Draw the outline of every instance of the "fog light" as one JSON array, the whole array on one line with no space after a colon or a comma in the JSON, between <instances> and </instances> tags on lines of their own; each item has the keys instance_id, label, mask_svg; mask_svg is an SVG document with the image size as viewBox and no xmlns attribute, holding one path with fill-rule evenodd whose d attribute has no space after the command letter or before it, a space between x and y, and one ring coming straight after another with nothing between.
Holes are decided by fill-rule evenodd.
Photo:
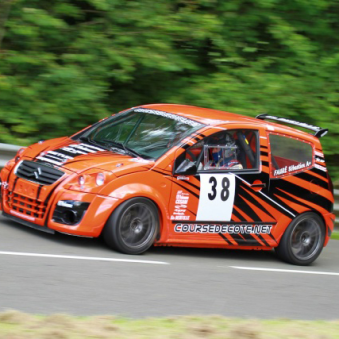
<instances>
[{"instance_id":1,"label":"fog light","mask_svg":"<svg viewBox=\"0 0 339 339\"><path fill-rule=\"evenodd\" d=\"M105 180L105 177L103 173L98 173L96 179L96 184L99 186L103 185Z\"/></svg>"}]
</instances>

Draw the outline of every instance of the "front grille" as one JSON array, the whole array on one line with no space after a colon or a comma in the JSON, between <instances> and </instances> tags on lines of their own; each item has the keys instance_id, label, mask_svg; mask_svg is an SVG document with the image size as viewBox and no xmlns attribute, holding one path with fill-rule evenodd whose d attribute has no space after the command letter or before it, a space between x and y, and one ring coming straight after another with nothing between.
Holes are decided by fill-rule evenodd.
<instances>
[{"instance_id":1,"label":"front grille","mask_svg":"<svg viewBox=\"0 0 339 339\"><path fill-rule=\"evenodd\" d=\"M45 213L46 211L46 207L44 204L44 202L39 200L28 198L22 195L16 194L18 193L8 192L7 197L7 203L8 205L11 209L24 214L30 216L41 219L44 218Z\"/></svg>"},{"instance_id":2,"label":"front grille","mask_svg":"<svg viewBox=\"0 0 339 339\"><path fill-rule=\"evenodd\" d=\"M32 182L38 183L44 185L51 185L63 176L64 172L49 166L44 165L40 163L31 161L24 160L20 164L16 170L16 175L21 178L25 179Z\"/></svg>"}]
</instances>

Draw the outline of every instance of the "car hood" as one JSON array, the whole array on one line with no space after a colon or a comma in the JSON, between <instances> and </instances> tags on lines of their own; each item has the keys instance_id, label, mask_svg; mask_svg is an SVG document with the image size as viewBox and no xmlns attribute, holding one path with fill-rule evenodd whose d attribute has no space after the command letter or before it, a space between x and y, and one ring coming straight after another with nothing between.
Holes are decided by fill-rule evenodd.
<instances>
[{"instance_id":1,"label":"car hood","mask_svg":"<svg viewBox=\"0 0 339 339\"><path fill-rule=\"evenodd\" d=\"M27 148L23 155L23 156L44 162L59 168L63 168L76 173L80 173L86 170L93 168L113 172L117 177L131 172L144 171L149 169L154 166L154 161L146 160L138 157L134 157L117 152L109 151L91 144L83 142L77 142L68 138L60 138L32 145Z\"/></svg>"}]
</instances>

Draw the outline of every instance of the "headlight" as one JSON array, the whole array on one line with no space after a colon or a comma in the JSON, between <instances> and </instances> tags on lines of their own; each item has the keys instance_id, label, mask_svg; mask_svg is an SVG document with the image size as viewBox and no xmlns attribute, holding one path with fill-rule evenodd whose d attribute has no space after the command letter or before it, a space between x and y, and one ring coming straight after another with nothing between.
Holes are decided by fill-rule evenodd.
<instances>
[{"instance_id":1,"label":"headlight","mask_svg":"<svg viewBox=\"0 0 339 339\"><path fill-rule=\"evenodd\" d=\"M106 184L115 178L115 175L111 172L110 172L95 168L87 170L76 176L67 184L66 184L65 188L70 188L68 189L84 192L91 192L95 193L100 191L102 188L102 186Z\"/></svg>"},{"instance_id":2,"label":"headlight","mask_svg":"<svg viewBox=\"0 0 339 339\"><path fill-rule=\"evenodd\" d=\"M82 175L78 177L78 182L80 186L83 186L85 183L85 177Z\"/></svg>"},{"instance_id":3,"label":"headlight","mask_svg":"<svg viewBox=\"0 0 339 339\"><path fill-rule=\"evenodd\" d=\"M103 185L105 181L105 175L102 173L98 173L96 177L96 184L99 186Z\"/></svg>"}]
</instances>

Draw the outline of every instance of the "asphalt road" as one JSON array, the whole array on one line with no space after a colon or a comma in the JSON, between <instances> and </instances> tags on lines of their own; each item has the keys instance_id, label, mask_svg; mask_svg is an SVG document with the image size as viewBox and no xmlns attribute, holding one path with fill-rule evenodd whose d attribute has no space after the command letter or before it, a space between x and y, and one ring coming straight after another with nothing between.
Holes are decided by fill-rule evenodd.
<instances>
[{"instance_id":1,"label":"asphalt road","mask_svg":"<svg viewBox=\"0 0 339 339\"><path fill-rule=\"evenodd\" d=\"M168 248L164 247L153 248L142 256L128 256L112 251L99 239L78 238L59 234L51 235L36 231L7 220L0 216L0 311L11 309L40 314L65 313L80 315L111 314L130 317L166 316L194 314L219 314L232 317L314 319L339 319L339 300L338 296L339 276L339 241L332 240L312 266L306 267L293 266L278 261L273 252L236 251L201 249Z\"/></svg>"}]
</instances>

